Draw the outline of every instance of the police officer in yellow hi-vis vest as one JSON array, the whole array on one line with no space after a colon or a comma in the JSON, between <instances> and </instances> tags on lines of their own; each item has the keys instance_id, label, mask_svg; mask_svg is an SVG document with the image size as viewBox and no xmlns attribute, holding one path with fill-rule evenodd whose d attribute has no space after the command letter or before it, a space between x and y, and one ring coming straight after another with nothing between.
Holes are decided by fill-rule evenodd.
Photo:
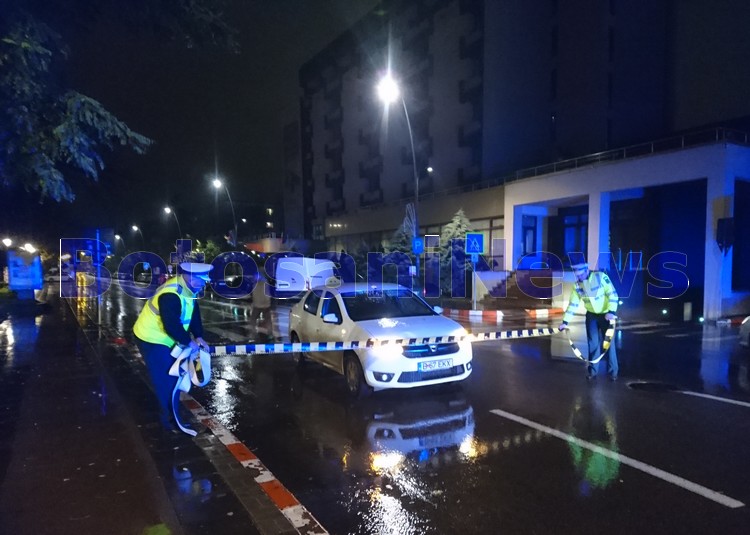
<instances>
[{"instance_id":1,"label":"police officer in yellow hi-vis vest","mask_svg":"<svg viewBox=\"0 0 750 535\"><path fill-rule=\"evenodd\" d=\"M179 264L180 272L177 276L168 280L158 288L153 296L147 300L134 326L137 345L145 362L160 405L162 423L169 429L174 429L174 422L172 414L173 392L178 378L168 374L174 360L170 353L173 347L177 345L184 348L190 346L195 352L202 348L208 351L208 344L202 339L203 331L200 311L197 296L202 291L209 279L208 273L213 268L211 264L184 262Z\"/></svg>"},{"instance_id":2,"label":"police officer in yellow hi-vis vest","mask_svg":"<svg viewBox=\"0 0 750 535\"><path fill-rule=\"evenodd\" d=\"M601 346L604 339L605 333L610 326L609 322L616 319L619 298L615 288L610 279L605 273L597 271L590 271L587 263L579 262L571 266L576 280L574 288L571 293L570 300L559 329L564 331L580 303L583 302L586 312L586 329L588 345L588 356L587 379L592 380L596 377L598 370L598 363L590 363L601 354ZM614 340L610 346L606 356L608 364L607 371L611 380L616 382L619 370Z\"/></svg>"}]
</instances>

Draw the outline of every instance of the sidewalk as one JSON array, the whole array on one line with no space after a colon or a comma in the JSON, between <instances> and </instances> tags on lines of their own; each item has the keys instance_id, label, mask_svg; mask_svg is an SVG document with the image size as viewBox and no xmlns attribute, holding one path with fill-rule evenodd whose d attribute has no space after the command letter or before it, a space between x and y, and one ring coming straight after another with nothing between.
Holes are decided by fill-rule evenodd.
<instances>
[{"instance_id":1,"label":"sidewalk","mask_svg":"<svg viewBox=\"0 0 750 535\"><path fill-rule=\"evenodd\" d=\"M4 364L0 369L0 422L2 426L0 465L0 534L145 534L152 535L214 533L258 533L245 507L231 491L196 442L189 435L168 433L158 423L156 401L137 370L129 366L95 326L83 324L83 330L69 306L54 296L44 311L38 306L0 303L0 356Z\"/></svg>"}]
</instances>

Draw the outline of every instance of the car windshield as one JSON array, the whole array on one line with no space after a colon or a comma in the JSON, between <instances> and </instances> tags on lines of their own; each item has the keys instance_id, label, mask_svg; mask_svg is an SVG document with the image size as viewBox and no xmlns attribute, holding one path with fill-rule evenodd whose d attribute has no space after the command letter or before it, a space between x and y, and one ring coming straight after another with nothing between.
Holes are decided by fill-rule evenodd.
<instances>
[{"instance_id":1,"label":"car windshield","mask_svg":"<svg viewBox=\"0 0 750 535\"><path fill-rule=\"evenodd\" d=\"M354 321L362 321L385 318L393 318L419 316L429 316L436 315L435 311L424 301L411 291L404 289L394 289L363 292L345 292L341 294L349 316Z\"/></svg>"}]
</instances>

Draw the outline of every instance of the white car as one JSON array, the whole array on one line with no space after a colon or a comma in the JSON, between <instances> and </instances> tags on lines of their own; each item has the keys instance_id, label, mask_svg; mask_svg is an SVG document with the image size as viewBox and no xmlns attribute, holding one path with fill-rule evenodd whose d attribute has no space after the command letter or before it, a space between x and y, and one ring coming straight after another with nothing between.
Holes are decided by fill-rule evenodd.
<instances>
[{"instance_id":1,"label":"white car","mask_svg":"<svg viewBox=\"0 0 750 535\"><path fill-rule=\"evenodd\" d=\"M739 344L746 348L750 347L750 316L746 316L743 320L740 326L739 333Z\"/></svg>"},{"instance_id":2,"label":"white car","mask_svg":"<svg viewBox=\"0 0 750 535\"><path fill-rule=\"evenodd\" d=\"M289 322L290 338L292 342L346 342L371 340L418 339L466 335L466 331L460 324L440 314L439 306L434 309L421 298L403 286L387 283L367 286L347 282L336 288L313 288L291 310ZM345 376L347 387L353 396L362 397L374 390L393 388L407 388L464 380L472 371L472 347L469 341L447 341L414 345L389 344L365 349L352 349L340 351L323 351L294 354L299 365L308 357Z\"/></svg>"}]
</instances>

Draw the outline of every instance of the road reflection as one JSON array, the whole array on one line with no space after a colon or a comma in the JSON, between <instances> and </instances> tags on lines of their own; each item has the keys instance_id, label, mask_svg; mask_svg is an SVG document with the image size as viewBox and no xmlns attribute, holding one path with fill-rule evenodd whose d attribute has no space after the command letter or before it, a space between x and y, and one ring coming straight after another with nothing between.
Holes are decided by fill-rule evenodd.
<instances>
[{"instance_id":1,"label":"road reflection","mask_svg":"<svg viewBox=\"0 0 750 535\"><path fill-rule=\"evenodd\" d=\"M580 439L607 450L618 453L617 432L617 425L612 406L601 400L599 396L595 395L584 399L578 396L571 412L569 424L571 434ZM580 478L578 490L581 496L590 497L595 491L605 489L616 480L620 469L620 461L593 451L569 440L568 446L575 469Z\"/></svg>"}]
</instances>

